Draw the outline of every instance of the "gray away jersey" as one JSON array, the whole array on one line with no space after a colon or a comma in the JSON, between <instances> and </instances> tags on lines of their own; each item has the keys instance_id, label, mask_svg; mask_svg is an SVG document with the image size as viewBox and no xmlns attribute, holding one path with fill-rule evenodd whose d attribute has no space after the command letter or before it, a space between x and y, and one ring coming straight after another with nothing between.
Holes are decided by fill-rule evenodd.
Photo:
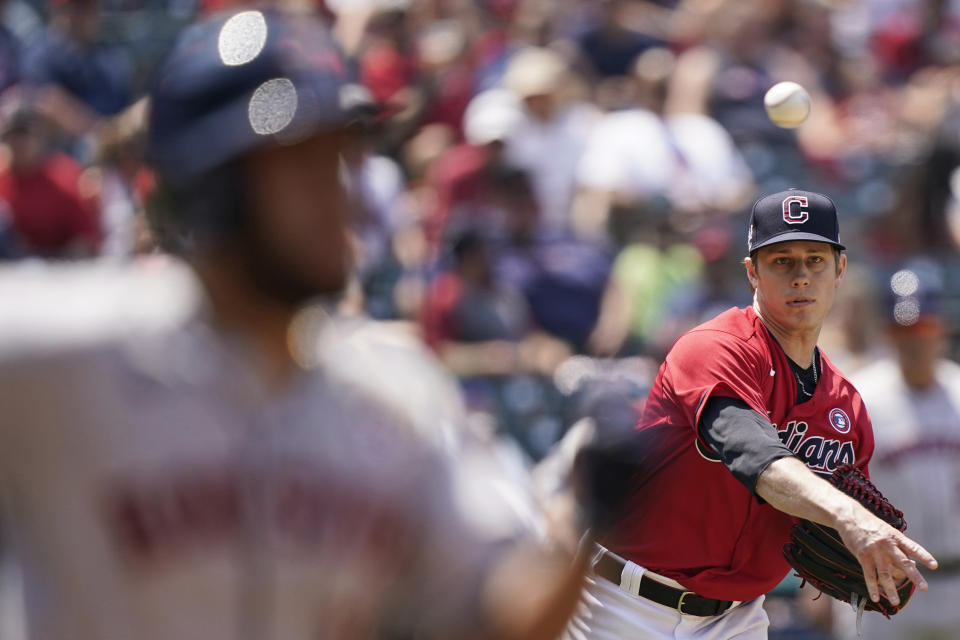
<instances>
[{"instance_id":1,"label":"gray away jersey","mask_svg":"<svg viewBox=\"0 0 960 640\"><path fill-rule=\"evenodd\" d=\"M146 264L134 267L18 267L0 275L0 479L6 508L2 517L22 566L31 637L47 639L360 639L376 636L384 627L409 625L447 637L460 637L478 625L477 591L491 549L463 524L450 492L450 466L433 441L321 359L279 391L266 391L253 374L252 356L242 342L214 332L204 320L203 300L192 277L181 266Z\"/></svg>"}]
</instances>

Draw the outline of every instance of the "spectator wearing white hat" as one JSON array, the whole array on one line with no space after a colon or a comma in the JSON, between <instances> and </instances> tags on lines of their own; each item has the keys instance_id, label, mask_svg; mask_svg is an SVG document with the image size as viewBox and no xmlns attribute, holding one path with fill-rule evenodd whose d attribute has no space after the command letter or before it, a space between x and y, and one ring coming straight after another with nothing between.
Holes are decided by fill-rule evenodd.
<instances>
[{"instance_id":1,"label":"spectator wearing white hat","mask_svg":"<svg viewBox=\"0 0 960 640\"><path fill-rule=\"evenodd\" d=\"M506 155L512 164L529 172L542 214L542 223L548 228L565 229L570 227L570 209L574 194L576 171L590 132L600 116L599 110L587 103L567 99L563 92L571 83L572 78L562 57L551 49L531 47L521 50L512 57L502 81L503 86L514 93L521 101L523 116L507 140Z\"/></svg>"},{"instance_id":2,"label":"spectator wearing white hat","mask_svg":"<svg viewBox=\"0 0 960 640\"><path fill-rule=\"evenodd\" d=\"M640 55L633 68L636 97L630 108L608 113L593 130L577 173L578 183L585 191L606 194L606 200L632 202L663 198L682 211L734 211L754 192L751 172L727 131L715 120L705 114L686 112L673 112L666 108L675 67L675 56L665 48L652 48ZM593 222L594 232L601 232L605 218ZM583 227L591 226L578 215L578 224Z\"/></svg>"},{"instance_id":3,"label":"spectator wearing white hat","mask_svg":"<svg viewBox=\"0 0 960 640\"><path fill-rule=\"evenodd\" d=\"M429 171L428 180L435 195L433 208L427 216L426 231L428 240L435 249L444 238L450 226L465 226L495 233L502 224L491 197L491 178L502 167L506 165L505 144L523 118L522 108L514 93L500 88L484 91L473 98L465 111L463 126L466 141L447 150L433 163Z\"/></svg>"}]
</instances>

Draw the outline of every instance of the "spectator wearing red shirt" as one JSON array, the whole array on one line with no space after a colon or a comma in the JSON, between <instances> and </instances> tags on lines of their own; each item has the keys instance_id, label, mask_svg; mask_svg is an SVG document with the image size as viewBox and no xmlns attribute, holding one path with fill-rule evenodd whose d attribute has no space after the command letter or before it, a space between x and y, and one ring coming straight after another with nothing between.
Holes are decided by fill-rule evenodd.
<instances>
[{"instance_id":1,"label":"spectator wearing red shirt","mask_svg":"<svg viewBox=\"0 0 960 640\"><path fill-rule=\"evenodd\" d=\"M53 150L51 126L47 119L24 101L14 98L18 103L0 111L2 115L2 137L5 152L0 160L0 198L8 204L14 232L24 252L29 255L50 258L85 257L95 253L100 241L100 226L93 194L84 194L82 186L83 167L65 154Z\"/></svg>"},{"instance_id":2,"label":"spectator wearing red shirt","mask_svg":"<svg viewBox=\"0 0 960 640\"><path fill-rule=\"evenodd\" d=\"M452 267L438 275L432 283L420 317L425 339L451 371L460 376L498 376L528 373L551 375L557 365L571 354L569 345L539 329L533 322L528 304L521 293L496 281L487 240L473 230L461 231L452 244Z\"/></svg>"},{"instance_id":3,"label":"spectator wearing red shirt","mask_svg":"<svg viewBox=\"0 0 960 640\"><path fill-rule=\"evenodd\" d=\"M428 182L436 195L434 208L427 214L426 233L432 248L435 252L446 237L448 228L466 227L482 230L486 233L496 235L502 231L502 222L491 197L493 190L492 179L507 163L504 153L505 142L522 117L521 105L512 93L504 89L491 89L475 96L466 109L463 123L465 142L448 149L430 168Z\"/></svg>"}]
</instances>

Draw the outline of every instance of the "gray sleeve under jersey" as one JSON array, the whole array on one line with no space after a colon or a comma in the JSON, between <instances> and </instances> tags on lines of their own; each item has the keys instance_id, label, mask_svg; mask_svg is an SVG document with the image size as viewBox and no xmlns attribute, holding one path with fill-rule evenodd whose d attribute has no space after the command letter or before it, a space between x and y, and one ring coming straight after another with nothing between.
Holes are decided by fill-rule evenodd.
<instances>
[{"instance_id":1,"label":"gray sleeve under jersey","mask_svg":"<svg viewBox=\"0 0 960 640\"><path fill-rule=\"evenodd\" d=\"M778 459L794 455L792 451L785 446L768 420L740 399L721 397L710 397L703 410L697 432L738 480L754 494L758 478L771 463Z\"/></svg>"}]
</instances>

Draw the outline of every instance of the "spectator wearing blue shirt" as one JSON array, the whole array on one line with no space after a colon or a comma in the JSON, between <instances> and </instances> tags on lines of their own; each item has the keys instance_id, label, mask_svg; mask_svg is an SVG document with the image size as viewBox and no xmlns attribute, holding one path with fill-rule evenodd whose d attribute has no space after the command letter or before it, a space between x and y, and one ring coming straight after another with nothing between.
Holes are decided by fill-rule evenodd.
<instances>
[{"instance_id":1,"label":"spectator wearing blue shirt","mask_svg":"<svg viewBox=\"0 0 960 640\"><path fill-rule=\"evenodd\" d=\"M41 36L24 51L22 73L24 82L49 89L49 99L54 100L58 111L65 112L67 130L80 134L89 129L99 117L114 115L123 110L131 102L131 65L126 53L118 48L103 44L100 40L99 0L50 0L48 24Z\"/></svg>"}]
</instances>

